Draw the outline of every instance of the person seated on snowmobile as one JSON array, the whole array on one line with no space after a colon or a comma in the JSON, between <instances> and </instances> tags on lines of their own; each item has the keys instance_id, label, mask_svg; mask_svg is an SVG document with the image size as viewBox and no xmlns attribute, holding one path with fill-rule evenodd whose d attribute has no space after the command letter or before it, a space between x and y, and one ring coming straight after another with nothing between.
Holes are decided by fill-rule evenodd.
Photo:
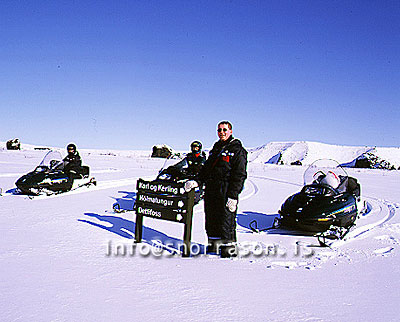
<instances>
[{"instance_id":1,"label":"person seated on snowmobile","mask_svg":"<svg viewBox=\"0 0 400 322\"><path fill-rule=\"evenodd\" d=\"M186 159L188 166L188 173L193 176L197 176L204 164L206 160L206 156L204 152L202 152L202 143L199 141L193 141L191 144L191 152L187 154Z\"/></svg>"},{"instance_id":2,"label":"person seated on snowmobile","mask_svg":"<svg viewBox=\"0 0 400 322\"><path fill-rule=\"evenodd\" d=\"M64 165L64 169L63 169L66 174L72 178L80 178L81 176L80 174L82 165L82 161L75 144L71 143L67 145L67 150L68 154L63 160Z\"/></svg>"},{"instance_id":3,"label":"person seated on snowmobile","mask_svg":"<svg viewBox=\"0 0 400 322\"><path fill-rule=\"evenodd\" d=\"M167 168L165 172L170 174L175 177L185 177L193 179L197 176L205 162L206 156L204 152L202 152L202 143L199 141L193 141L191 144L191 152L188 153L184 159L176 164L171 166Z\"/></svg>"}]
</instances>

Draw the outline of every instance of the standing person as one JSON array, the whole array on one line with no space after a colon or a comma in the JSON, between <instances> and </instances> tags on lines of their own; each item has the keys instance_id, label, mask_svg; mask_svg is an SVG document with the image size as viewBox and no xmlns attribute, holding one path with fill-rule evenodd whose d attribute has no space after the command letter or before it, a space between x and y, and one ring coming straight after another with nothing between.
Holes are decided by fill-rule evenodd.
<instances>
[{"instance_id":1,"label":"standing person","mask_svg":"<svg viewBox=\"0 0 400 322\"><path fill-rule=\"evenodd\" d=\"M228 121L221 121L217 128L219 140L214 145L198 177L199 184L195 181L188 181L185 185L185 189L189 191L200 184L205 184L205 192L204 199L206 222L206 230L209 245L207 248L207 253L220 252L222 257L231 257L237 255L234 243L237 241L236 236L236 214L239 195L243 188L244 183L247 176L247 152L243 147L241 141L233 137L232 124Z\"/></svg>"},{"instance_id":2,"label":"standing person","mask_svg":"<svg viewBox=\"0 0 400 322\"><path fill-rule=\"evenodd\" d=\"M80 173L82 162L81 158L77 149L76 145L72 143L71 143L67 145L67 149L68 155L63 159L64 163L64 172L68 174L70 176L74 178Z\"/></svg>"}]
</instances>

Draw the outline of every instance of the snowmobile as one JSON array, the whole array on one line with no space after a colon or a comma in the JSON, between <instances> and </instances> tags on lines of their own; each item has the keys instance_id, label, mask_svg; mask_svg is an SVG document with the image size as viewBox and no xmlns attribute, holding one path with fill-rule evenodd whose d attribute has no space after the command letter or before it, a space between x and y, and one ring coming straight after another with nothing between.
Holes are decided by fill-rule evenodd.
<instances>
[{"instance_id":1,"label":"snowmobile","mask_svg":"<svg viewBox=\"0 0 400 322\"><path fill-rule=\"evenodd\" d=\"M275 225L279 227L311 232L316 233L321 245L325 244L326 239L342 239L354 225L359 214L363 209L363 204L360 193L360 185L356 178L349 177L342 167L334 160L324 160L316 161L308 167L304 174L304 186L301 191L291 196L284 202L279 211L280 217Z\"/></svg>"},{"instance_id":2,"label":"snowmobile","mask_svg":"<svg viewBox=\"0 0 400 322\"><path fill-rule=\"evenodd\" d=\"M77 189L78 188L84 186L96 185L95 179L89 177L89 166L82 166L78 169L68 172L64 171L64 163L60 152L56 151L49 151L38 166L32 171L21 177L16 181L16 185L19 191L23 194L31 195L35 196L44 194L48 195L61 193Z\"/></svg>"},{"instance_id":3,"label":"snowmobile","mask_svg":"<svg viewBox=\"0 0 400 322\"><path fill-rule=\"evenodd\" d=\"M180 183L184 183L189 180L196 180L198 174L201 168L197 166L189 166L186 158L182 159L176 163L176 159L170 158L165 161L163 166L159 172L157 176L156 181L166 181ZM195 189L195 205L203 198L204 192L201 186Z\"/></svg>"},{"instance_id":4,"label":"snowmobile","mask_svg":"<svg viewBox=\"0 0 400 322\"><path fill-rule=\"evenodd\" d=\"M189 180L195 180L199 170L194 167L190 167L186 159L175 155L173 155L166 159L155 180L156 181L163 181L179 183L183 183ZM117 213L122 213L132 211L134 211L134 206L129 203L129 207L127 210L122 204L122 202L117 202L113 204L113 211ZM202 188L198 187L195 190L195 196L194 203L196 204L203 198L204 192Z\"/></svg>"}]
</instances>

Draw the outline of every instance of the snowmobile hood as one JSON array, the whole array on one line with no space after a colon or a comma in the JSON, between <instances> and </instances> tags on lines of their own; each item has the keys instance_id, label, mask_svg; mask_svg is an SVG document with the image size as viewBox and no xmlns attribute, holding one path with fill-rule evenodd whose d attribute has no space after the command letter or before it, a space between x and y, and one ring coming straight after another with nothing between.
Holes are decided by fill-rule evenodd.
<instances>
[{"instance_id":1,"label":"snowmobile hood","mask_svg":"<svg viewBox=\"0 0 400 322\"><path fill-rule=\"evenodd\" d=\"M31 172L19 178L15 183L18 188L24 193L31 194L35 194L35 190L44 188L50 190L57 189L65 187L70 188L72 183L68 176L64 172L60 171L51 171L53 172L38 170L39 166L38 168Z\"/></svg>"},{"instance_id":2,"label":"snowmobile hood","mask_svg":"<svg viewBox=\"0 0 400 322\"><path fill-rule=\"evenodd\" d=\"M17 187L18 187L22 185L27 186L31 186L38 182L42 181L45 177L47 175L43 172L39 172L33 171L26 174L19 178L16 182Z\"/></svg>"},{"instance_id":3,"label":"snowmobile hood","mask_svg":"<svg viewBox=\"0 0 400 322\"><path fill-rule=\"evenodd\" d=\"M32 188L37 188L38 184L37 183L43 181L45 177L45 173L44 172L40 172L32 171L25 175L24 175L17 180L15 184L23 193L27 193L30 194Z\"/></svg>"},{"instance_id":4,"label":"snowmobile hood","mask_svg":"<svg viewBox=\"0 0 400 322\"><path fill-rule=\"evenodd\" d=\"M297 227L302 230L315 231L323 231L333 224L340 226L345 226L347 222L353 220L353 216L357 213L356 202L354 196L348 193L332 195L333 196L313 195L306 194L302 191L289 197L282 206L280 212L282 224L288 226Z\"/></svg>"}]
</instances>

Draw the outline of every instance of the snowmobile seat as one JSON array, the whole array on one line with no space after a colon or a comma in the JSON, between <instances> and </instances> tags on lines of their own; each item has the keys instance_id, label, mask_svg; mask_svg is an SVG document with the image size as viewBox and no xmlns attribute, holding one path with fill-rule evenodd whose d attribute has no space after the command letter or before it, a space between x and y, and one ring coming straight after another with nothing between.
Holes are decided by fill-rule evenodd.
<instances>
[{"instance_id":1,"label":"snowmobile seat","mask_svg":"<svg viewBox=\"0 0 400 322\"><path fill-rule=\"evenodd\" d=\"M339 193L343 193L347 191L348 189L348 178L347 176L343 176L339 175L340 181L340 183L338 187L337 188L337 189Z\"/></svg>"},{"instance_id":2,"label":"snowmobile seat","mask_svg":"<svg viewBox=\"0 0 400 322\"><path fill-rule=\"evenodd\" d=\"M356 179L352 177L344 177L340 176L341 182L337 189L340 193L342 193L347 192L356 196L357 197L361 196L360 195L360 185Z\"/></svg>"},{"instance_id":3,"label":"snowmobile seat","mask_svg":"<svg viewBox=\"0 0 400 322\"><path fill-rule=\"evenodd\" d=\"M81 174L84 178L89 176L89 171L90 173L89 166L81 166Z\"/></svg>"}]
</instances>

